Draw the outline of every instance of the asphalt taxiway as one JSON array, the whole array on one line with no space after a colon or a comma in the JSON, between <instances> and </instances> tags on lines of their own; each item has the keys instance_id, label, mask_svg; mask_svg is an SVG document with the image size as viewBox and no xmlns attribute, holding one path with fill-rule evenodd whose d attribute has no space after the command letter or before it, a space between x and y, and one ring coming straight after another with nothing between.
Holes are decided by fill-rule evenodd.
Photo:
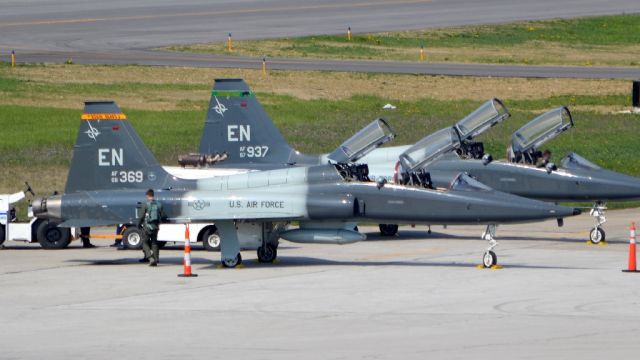
<instances>
[{"instance_id":1,"label":"asphalt taxiway","mask_svg":"<svg viewBox=\"0 0 640 360\"><path fill-rule=\"evenodd\" d=\"M348 25L356 32L374 32L555 18L640 12L640 2L632 0L541 0L535 1L489 0L338 0L303 2L292 0L272 0L204 1L200 0L170 1L112 1L84 0L54 1L35 0L27 2L11 2L3 4L0 16L0 59L8 61L11 50L16 49L19 62L64 62L71 58L75 63L94 64L131 64L208 67L260 68L261 59L164 52L151 50L169 45L223 41L230 31L236 39L254 39L344 33ZM600 78L637 79L640 75L638 68L550 67L466 64L444 64L373 61L332 61L301 59L269 59L271 69L349 71L484 76Z\"/></svg>"},{"instance_id":2,"label":"asphalt taxiway","mask_svg":"<svg viewBox=\"0 0 640 360\"><path fill-rule=\"evenodd\" d=\"M75 242L69 250L43 251L37 246L10 242L0 252L0 346L2 359L145 358L164 359L183 357L263 359L338 359L370 358L379 359L471 358L568 359L632 358L640 349L635 333L640 329L639 274L621 273L627 262L629 222L638 219L639 209L609 211L606 227L609 245L587 245L585 241L592 220L587 214L567 220L559 230L553 222L498 227L498 256L503 270L476 269L486 244L478 238L482 230L479 226L434 227L431 235L422 228L402 227L399 237L380 238L372 226L363 229L370 234L368 241L344 246L302 245L282 242L277 264L258 264L254 252L244 252L244 268L220 269L219 254L197 250L193 252L195 278L186 279L175 276L181 271L181 248L176 246L163 251L158 269L137 263L138 251L116 251L100 240L101 248L84 250Z\"/></svg>"}]
</instances>

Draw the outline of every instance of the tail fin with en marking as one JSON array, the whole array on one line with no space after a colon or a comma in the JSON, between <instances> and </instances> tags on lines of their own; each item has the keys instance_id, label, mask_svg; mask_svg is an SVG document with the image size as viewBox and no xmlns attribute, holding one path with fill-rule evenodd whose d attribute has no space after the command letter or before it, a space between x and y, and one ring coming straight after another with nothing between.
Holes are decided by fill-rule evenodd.
<instances>
[{"instance_id":1,"label":"tail fin with en marking","mask_svg":"<svg viewBox=\"0 0 640 360\"><path fill-rule=\"evenodd\" d=\"M82 116L65 189L66 193L82 191L136 188L169 188L174 181L158 162L139 137L118 106L112 101L92 101L86 102Z\"/></svg>"},{"instance_id":2,"label":"tail fin with en marking","mask_svg":"<svg viewBox=\"0 0 640 360\"><path fill-rule=\"evenodd\" d=\"M265 165L302 164L315 164L319 163L319 158L302 154L295 150L289 145L281 134L246 83L240 79L216 79L214 84L203 133L200 144L200 153L207 154L218 154L227 153L228 157L224 162L225 165L245 166L249 167Z\"/></svg>"}]
</instances>

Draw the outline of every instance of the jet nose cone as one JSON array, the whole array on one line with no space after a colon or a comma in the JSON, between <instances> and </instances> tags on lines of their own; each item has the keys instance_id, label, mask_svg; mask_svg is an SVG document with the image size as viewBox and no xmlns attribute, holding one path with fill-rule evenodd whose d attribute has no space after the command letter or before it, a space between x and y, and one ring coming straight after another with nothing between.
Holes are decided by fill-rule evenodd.
<instances>
[{"instance_id":1,"label":"jet nose cone","mask_svg":"<svg viewBox=\"0 0 640 360\"><path fill-rule=\"evenodd\" d=\"M574 208L573 211L573 215L576 216L581 214L583 212L580 209L576 208Z\"/></svg>"}]
</instances>

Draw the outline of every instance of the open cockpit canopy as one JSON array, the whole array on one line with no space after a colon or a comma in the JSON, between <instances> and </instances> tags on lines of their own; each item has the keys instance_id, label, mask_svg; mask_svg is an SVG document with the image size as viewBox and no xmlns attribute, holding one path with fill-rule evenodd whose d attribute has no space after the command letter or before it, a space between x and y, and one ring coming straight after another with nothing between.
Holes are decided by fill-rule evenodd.
<instances>
[{"instance_id":1,"label":"open cockpit canopy","mask_svg":"<svg viewBox=\"0 0 640 360\"><path fill-rule=\"evenodd\" d=\"M462 140L469 140L508 118L510 114L502 102L498 98L493 98L482 105L474 111L458 122L455 126Z\"/></svg>"},{"instance_id":2,"label":"open cockpit canopy","mask_svg":"<svg viewBox=\"0 0 640 360\"><path fill-rule=\"evenodd\" d=\"M564 107L559 107L543 114L534 119L519 129L512 135L511 146L513 153L520 154L537 150L542 145L567 130L573 126L573 122L571 114L568 108Z\"/></svg>"},{"instance_id":3,"label":"open cockpit canopy","mask_svg":"<svg viewBox=\"0 0 640 360\"><path fill-rule=\"evenodd\" d=\"M394 139L395 135L391 128L385 120L379 118L375 120L344 142L327 157L332 161L338 163L342 163L355 162L383 144Z\"/></svg>"},{"instance_id":4,"label":"open cockpit canopy","mask_svg":"<svg viewBox=\"0 0 640 360\"><path fill-rule=\"evenodd\" d=\"M405 171L413 171L417 169L423 168L446 153L457 149L460 145L460 139L455 129L451 127L448 127L435 132L423 138L408 149L399 156L399 160L402 166Z\"/></svg>"}]
</instances>

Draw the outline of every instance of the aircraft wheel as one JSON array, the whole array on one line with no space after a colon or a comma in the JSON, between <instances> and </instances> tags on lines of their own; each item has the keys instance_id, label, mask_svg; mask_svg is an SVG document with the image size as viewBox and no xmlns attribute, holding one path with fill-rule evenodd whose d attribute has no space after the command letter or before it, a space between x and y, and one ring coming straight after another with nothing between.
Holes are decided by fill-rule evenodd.
<instances>
[{"instance_id":1,"label":"aircraft wheel","mask_svg":"<svg viewBox=\"0 0 640 360\"><path fill-rule=\"evenodd\" d=\"M47 249L63 249L67 247L71 240L70 228L62 228L57 226L57 224L46 221L41 223L38 228L37 234L37 238L42 248Z\"/></svg>"},{"instance_id":2,"label":"aircraft wheel","mask_svg":"<svg viewBox=\"0 0 640 360\"><path fill-rule=\"evenodd\" d=\"M238 255L233 259L223 259L222 261L222 265L226 268L233 268L241 264L242 262L242 258L240 253L238 253Z\"/></svg>"},{"instance_id":3,"label":"aircraft wheel","mask_svg":"<svg viewBox=\"0 0 640 360\"><path fill-rule=\"evenodd\" d=\"M379 228L380 232L383 236L393 236L397 234L398 230L398 225L394 224L379 224Z\"/></svg>"},{"instance_id":4,"label":"aircraft wheel","mask_svg":"<svg viewBox=\"0 0 640 360\"><path fill-rule=\"evenodd\" d=\"M142 230L135 226L128 226L124 232L122 236L122 240L124 244L125 248L132 249L142 249L142 242L144 234Z\"/></svg>"},{"instance_id":5,"label":"aircraft wheel","mask_svg":"<svg viewBox=\"0 0 640 360\"><path fill-rule=\"evenodd\" d=\"M276 260L277 254L277 247L272 244L266 244L266 246L262 246L257 249L258 262L262 263L271 263Z\"/></svg>"},{"instance_id":6,"label":"aircraft wheel","mask_svg":"<svg viewBox=\"0 0 640 360\"><path fill-rule=\"evenodd\" d=\"M483 257L483 265L485 268L489 268L495 265L497 265L497 255L492 251L486 251Z\"/></svg>"},{"instance_id":7,"label":"aircraft wheel","mask_svg":"<svg viewBox=\"0 0 640 360\"><path fill-rule=\"evenodd\" d=\"M5 241L6 235L5 230L5 226L0 224L0 247Z\"/></svg>"},{"instance_id":8,"label":"aircraft wheel","mask_svg":"<svg viewBox=\"0 0 640 360\"><path fill-rule=\"evenodd\" d=\"M203 246L207 251L220 251L221 239L217 231L217 228L213 227L207 230L204 234L202 238Z\"/></svg>"},{"instance_id":9,"label":"aircraft wheel","mask_svg":"<svg viewBox=\"0 0 640 360\"><path fill-rule=\"evenodd\" d=\"M33 241L37 241L38 237L38 231L41 223L45 222L48 220L41 219L37 219L32 225L31 232Z\"/></svg>"},{"instance_id":10,"label":"aircraft wheel","mask_svg":"<svg viewBox=\"0 0 640 360\"><path fill-rule=\"evenodd\" d=\"M597 244L601 242L605 241L606 235L604 230L600 227L596 227L591 230L590 235L590 240L593 244Z\"/></svg>"}]
</instances>

